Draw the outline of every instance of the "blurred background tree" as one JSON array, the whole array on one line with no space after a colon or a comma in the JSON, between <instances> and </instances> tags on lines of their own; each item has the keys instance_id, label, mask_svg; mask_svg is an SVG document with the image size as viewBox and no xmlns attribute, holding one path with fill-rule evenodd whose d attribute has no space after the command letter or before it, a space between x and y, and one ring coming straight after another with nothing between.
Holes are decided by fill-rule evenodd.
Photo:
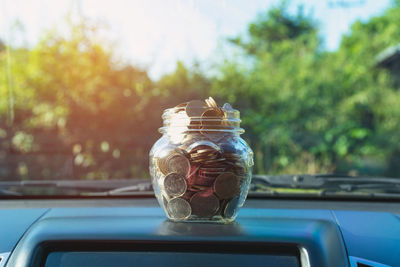
<instances>
[{"instance_id":1,"label":"blurred background tree","mask_svg":"<svg viewBox=\"0 0 400 267\"><path fill-rule=\"evenodd\" d=\"M283 4L259 16L248 28L248 36L233 38L232 43L242 49L242 55L233 60L227 60L221 65L220 74L214 81L212 92L222 99L227 99L243 112L243 124L247 131L248 140L255 151L256 161L256 173L315 173L338 172L360 174L396 176L400 174L390 163L392 155L399 155L397 136L399 115L394 103L400 103L398 91L393 88L392 78L387 71L376 67L376 56L386 47L399 43L399 5L396 4L380 17L375 17L366 22L355 22L349 35L345 36L338 51L326 52L317 33L316 23L299 8L295 15L288 13L287 3Z\"/></svg>"},{"instance_id":2,"label":"blurred background tree","mask_svg":"<svg viewBox=\"0 0 400 267\"><path fill-rule=\"evenodd\" d=\"M295 14L290 13L286 2L261 14L250 24L246 35L232 38L226 41L238 50L237 55L218 62L215 74L206 74L201 65L186 66L178 61L175 71L155 81L151 80L145 70L119 60L111 45L102 40L97 26L85 20L69 24L69 33L63 35L55 31L49 31L34 48L15 47L0 41L0 85L0 179L99 179L148 177L148 151L160 134L156 131L161 125L161 114L164 109L192 99L203 99L210 95L215 96L220 105L227 101L242 112L243 126L246 130L245 137L255 152L255 173L318 173L335 172L400 177L400 138L398 134L400 130L400 95L393 76L387 69L379 67L376 56L386 48L400 43L400 4L396 2L383 14L368 21L354 23L349 34L343 37L340 47L337 51L327 52L318 33L317 23L300 6Z\"/></svg>"}]
</instances>

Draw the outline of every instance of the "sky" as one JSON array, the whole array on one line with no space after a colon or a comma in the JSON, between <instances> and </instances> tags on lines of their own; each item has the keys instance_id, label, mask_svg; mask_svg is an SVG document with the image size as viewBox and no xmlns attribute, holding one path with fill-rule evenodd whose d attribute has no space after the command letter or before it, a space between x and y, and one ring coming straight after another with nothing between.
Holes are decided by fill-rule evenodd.
<instances>
[{"instance_id":1,"label":"sky","mask_svg":"<svg viewBox=\"0 0 400 267\"><path fill-rule=\"evenodd\" d=\"M254 20L259 14L264 13L270 8L279 4L280 0L142 0L123 1L119 0L35 0L0 0L0 39L16 44L22 44L28 46L33 46L44 32L55 27L61 31L66 16L69 12L74 16L83 16L101 23L105 28L104 33L106 39L113 43L119 56L134 65L147 69L152 79L157 79L164 74L174 71L178 59L190 66L194 61L203 62L210 62L227 49L224 45L227 38L245 34L248 24ZM323 38L326 50L334 50L338 48L342 35L349 32L349 28L357 19L366 20L373 16L381 14L390 4L390 0L291 0L289 4L289 10L294 13L299 5L303 5L306 13L310 14L318 23L321 37ZM20 26L16 26L17 19Z\"/></svg>"}]
</instances>

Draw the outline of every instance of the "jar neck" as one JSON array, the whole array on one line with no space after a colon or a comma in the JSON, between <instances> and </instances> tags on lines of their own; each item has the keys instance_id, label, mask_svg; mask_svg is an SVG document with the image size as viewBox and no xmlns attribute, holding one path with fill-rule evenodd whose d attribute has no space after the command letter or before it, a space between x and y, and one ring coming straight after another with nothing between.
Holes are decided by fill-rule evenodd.
<instances>
[{"instance_id":1,"label":"jar neck","mask_svg":"<svg viewBox=\"0 0 400 267\"><path fill-rule=\"evenodd\" d=\"M200 116L195 116L189 117L183 109L176 108L165 109L162 116L164 126L159 129L160 133L171 135L178 134L186 134L190 133L192 134L215 135L225 135L229 134L234 135L239 135L244 133L244 129L240 128L240 112L234 109L230 110L224 110L223 115L219 116L212 114L209 116L204 115Z\"/></svg>"}]
</instances>

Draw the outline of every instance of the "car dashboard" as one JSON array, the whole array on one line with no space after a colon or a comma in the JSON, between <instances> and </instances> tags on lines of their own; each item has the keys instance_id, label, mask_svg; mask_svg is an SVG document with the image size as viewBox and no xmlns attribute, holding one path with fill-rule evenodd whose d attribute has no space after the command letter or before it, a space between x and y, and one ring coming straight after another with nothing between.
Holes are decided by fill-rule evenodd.
<instances>
[{"instance_id":1,"label":"car dashboard","mask_svg":"<svg viewBox=\"0 0 400 267\"><path fill-rule=\"evenodd\" d=\"M302 199L248 199L234 223L228 224L204 223L179 223L168 221L154 198L116 198L104 199L3 200L0 204L0 267L8 266L43 266L47 267L88 266L284 266L355 266L359 267L372 266L400 266L400 206L394 202L306 200Z\"/></svg>"}]
</instances>

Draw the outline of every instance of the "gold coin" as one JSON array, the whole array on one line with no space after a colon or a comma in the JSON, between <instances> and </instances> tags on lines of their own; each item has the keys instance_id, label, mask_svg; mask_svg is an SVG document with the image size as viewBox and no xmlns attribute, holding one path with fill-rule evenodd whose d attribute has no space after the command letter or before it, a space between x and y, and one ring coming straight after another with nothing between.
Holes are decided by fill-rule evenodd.
<instances>
[{"instance_id":1,"label":"gold coin","mask_svg":"<svg viewBox=\"0 0 400 267\"><path fill-rule=\"evenodd\" d=\"M213 107L212 104L209 99L205 99L205 101L208 107Z\"/></svg>"},{"instance_id":2,"label":"gold coin","mask_svg":"<svg viewBox=\"0 0 400 267\"><path fill-rule=\"evenodd\" d=\"M210 96L208 99L208 101L212 107L218 108L218 106L215 100Z\"/></svg>"}]
</instances>

